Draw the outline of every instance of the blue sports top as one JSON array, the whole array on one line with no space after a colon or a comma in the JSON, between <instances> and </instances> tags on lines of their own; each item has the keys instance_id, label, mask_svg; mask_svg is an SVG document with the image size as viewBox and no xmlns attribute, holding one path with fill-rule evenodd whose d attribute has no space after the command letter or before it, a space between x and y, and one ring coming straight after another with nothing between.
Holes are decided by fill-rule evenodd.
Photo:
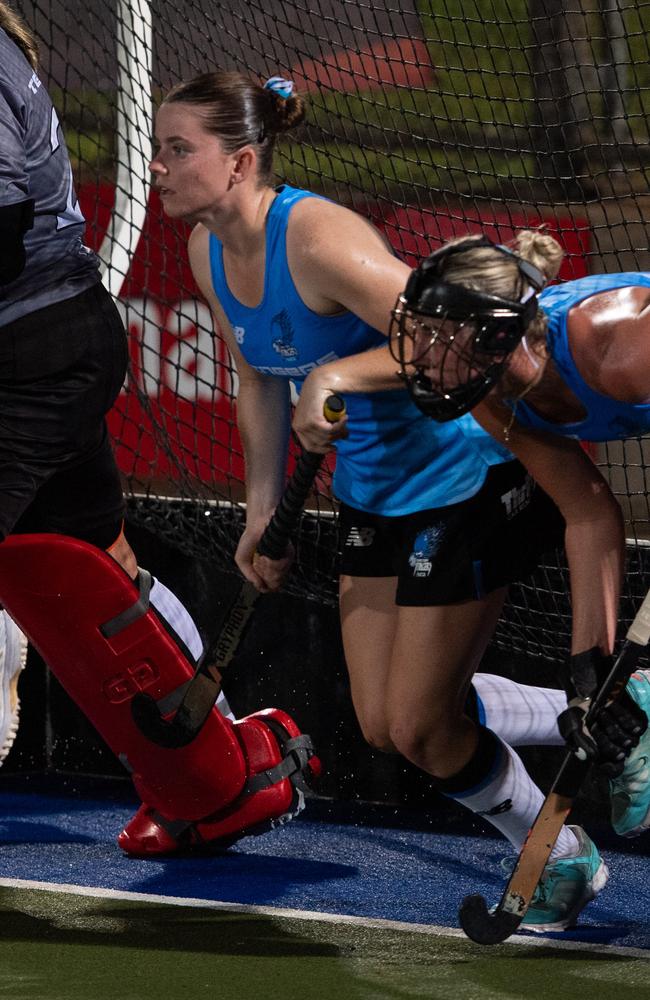
<instances>
[{"instance_id":1,"label":"blue sports top","mask_svg":"<svg viewBox=\"0 0 650 1000\"><path fill-rule=\"evenodd\" d=\"M35 203L34 225L23 237L27 265L16 280L0 287L0 328L32 312L79 294L100 280L98 258L82 242L85 226L75 193L70 162L56 113L45 88L20 49L4 31L0 29L0 206L7 206L33 198Z\"/></svg>"},{"instance_id":2,"label":"blue sports top","mask_svg":"<svg viewBox=\"0 0 650 1000\"><path fill-rule=\"evenodd\" d=\"M571 354L568 340L567 317L571 308L588 297L614 289L632 286L650 287L650 273L624 272L616 274L598 274L552 286L541 293L539 301L548 318L547 344L552 358L565 383L582 403L586 412L585 419L571 423L558 423L547 420L535 412L525 399L516 403L516 419L523 426L588 441L604 441L624 439L650 432L650 404L633 404L614 400L591 389L585 382L578 371ZM507 401L510 406L514 406L513 401Z\"/></svg>"},{"instance_id":3,"label":"blue sports top","mask_svg":"<svg viewBox=\"0 0 650 1000\"><path fill-rule=\"evenodd\" d=\"M378 514L396 516L462 501L475 494L482 486L489 467L513 457L480 428L470 416L441 426L422 414L411 401L406 389L368 394L347 394L345 399L349 420L349 436L338 442L334 487L337 497L354 508ZM211 273L214 290L233 328L235 338L248 364L263 374L291 379L299 389L306 376L317 366L385 344L387 338L349 311L331 316L318 315L304 304L291 277L286 258L286 231L291 208L303 198L319 196L283 184L272 203L266 220L266 260L263 299L255 308L246 307L233 296L225 279L222 243L211 233L209 243Z\"/></svg>"}]
</instances>

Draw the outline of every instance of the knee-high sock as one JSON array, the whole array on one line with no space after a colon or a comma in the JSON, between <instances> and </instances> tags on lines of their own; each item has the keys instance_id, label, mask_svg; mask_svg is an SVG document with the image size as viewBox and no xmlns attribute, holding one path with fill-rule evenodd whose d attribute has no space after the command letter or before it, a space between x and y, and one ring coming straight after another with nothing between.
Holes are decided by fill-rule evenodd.
<instances>
[{"instance_id":1,"label":"knee-high sock","mask_svg":"<svg viewBox=\"0 0 650 1000\"><path fill-rule=\"evenodd\" d=\"M161 617L165 619L176 634L183 642L195 660L199 659L203 651L203 644L196 625L191 615L174 593L157 579L152 578L152 583L149 600L152 605ZM224 716L234 721L235 717L224 694L220 691L216 706Z\"/></svg>"},{"instance_id":2,"label":"knee-high sock","mask_svg":"<svg viewBox=\"0 0 650 1000\"><path fill-rule=\"evenodd\" d=\"M519 853L544 800L543 794L527 773L521 760L509 746L484 727L479 727L479 743L473 758L458 774L437 783L442 792L483 817L502 833ZM568 855L576 851L578 844L572 831L564 826L552 851L551 858Z\"/></svg>"},{"instance_id":3,"label":"knee-high sock","mask_svg":"<svg viewBox=\"0 0 650 1000\"><path fill-rule=\"evenodd\" d=\"M522 684L497 675L480 673L475 675L472 682L477 698L478 721L497 734L510 746L560 746L565 744L557 726L557 716L568 706L565 691Z\"/></svg>"}]
</instances>

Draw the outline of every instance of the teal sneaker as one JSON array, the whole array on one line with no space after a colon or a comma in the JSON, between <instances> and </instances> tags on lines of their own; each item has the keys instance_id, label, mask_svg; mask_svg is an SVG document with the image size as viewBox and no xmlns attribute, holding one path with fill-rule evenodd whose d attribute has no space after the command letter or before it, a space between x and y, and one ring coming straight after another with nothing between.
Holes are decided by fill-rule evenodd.
<instances>
[{"instance_id":1,"label":"teal sneaker","mask_svg":"<svg viewBox=\"0 0 650 1000\"><path fill-rule=\"evenodd\" d=\"M624 769L620 776L610 780L611 818L612 825L616 833L624 837L635 837L650 827L650 724L636 747L627 758ZM632 675L626 689L628 693L650 719L650 670L639 670Z\"/></svg>"},{"instance_id":2,"label":"teal sneaker","mask_svg":"<svg viewBox=\"0 0 650 1000\"><path fill-rule=\"evenodd\" d=\"M604 888L609 876L609 871L592 841L580 827L570 826L578 841L577 851L574 855L561 857L547 864L521 925L522 929L540 932L562 931L574 926L581 911Z\"/></svg>"}]
</instances>

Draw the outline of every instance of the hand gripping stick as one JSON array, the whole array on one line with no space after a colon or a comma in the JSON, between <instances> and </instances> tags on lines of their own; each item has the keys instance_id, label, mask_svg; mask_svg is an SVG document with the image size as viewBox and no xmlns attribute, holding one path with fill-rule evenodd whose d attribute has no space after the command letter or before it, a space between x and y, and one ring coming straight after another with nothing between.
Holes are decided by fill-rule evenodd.
<instances>
[{"instance_id":1,"label":"hand gripping stick","mask_svg":"<svg viewBox=\"0 0 650 1000\"><path fill-rule=\"evenodd\" d=\"M186 746L198 735L219 694L221 674L232 658L251 619L256 602L260 595L252 583L246 581L241 584L219 635L203 656L192 679L178 692L174 692L160 702L143 692L134 695L131 704L132 715L137 727L148 740L164 748L176 748ZM296 466L279 503L257 546L257 554L280 560L285 554L289 540L295 531L304 505L323 458L322 453L303 451L298 458ZM345 403L339 396L332 394L324 402L324 415L331 423L339 420L345 415Z\"/></svg>"}]
</instances>

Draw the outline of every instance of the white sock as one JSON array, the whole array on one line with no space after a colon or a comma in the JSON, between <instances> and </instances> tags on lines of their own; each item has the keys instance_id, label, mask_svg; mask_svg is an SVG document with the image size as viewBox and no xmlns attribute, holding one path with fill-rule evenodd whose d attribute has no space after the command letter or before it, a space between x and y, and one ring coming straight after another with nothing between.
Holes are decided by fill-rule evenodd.
<instances>
[{"instance_id":1,"label":"white sock","mask_svg":"<svg viewBox=\"0 0 650 1000\"><path fill-rule=\"evenodd\" d=\"M174 593L158 580L152 577L152 584L149 597L150 603L167 622L186 646L195 660L198 660L203 652L203 644L197 627L191 615ZM222 715L234 722L235 717L224 694L220 692L216 704Z\"/></svg>"},{"instance_id":2,"label":"white sock","mask_svg":"<svg viewBox=\"0 0 650 1000\"><path fill-rule=\"evenodd\" d=\"M557 728L557 716L568 706L565 691L521 684L499 675L479 673L474 676L472 683L478 698L479 721L502 738L510 746L561 746L565 743Z\"/></svg>"},{"instance_id":3,"label":"white sock","mask_svg":"<svg viewBox=\"0 0 650 1000\"><path fill-rule=\"evenodd\" d=\"M473 812L483 816L508 839L518 854L544 800L544 796L527 773L521 760L508 745L501 741L501 752L490 775L474 788L450 796ZM578 848L578 842L571 830L564 825L551 854L551 859L575 853Z\"/></svg>"}]
</instances>

